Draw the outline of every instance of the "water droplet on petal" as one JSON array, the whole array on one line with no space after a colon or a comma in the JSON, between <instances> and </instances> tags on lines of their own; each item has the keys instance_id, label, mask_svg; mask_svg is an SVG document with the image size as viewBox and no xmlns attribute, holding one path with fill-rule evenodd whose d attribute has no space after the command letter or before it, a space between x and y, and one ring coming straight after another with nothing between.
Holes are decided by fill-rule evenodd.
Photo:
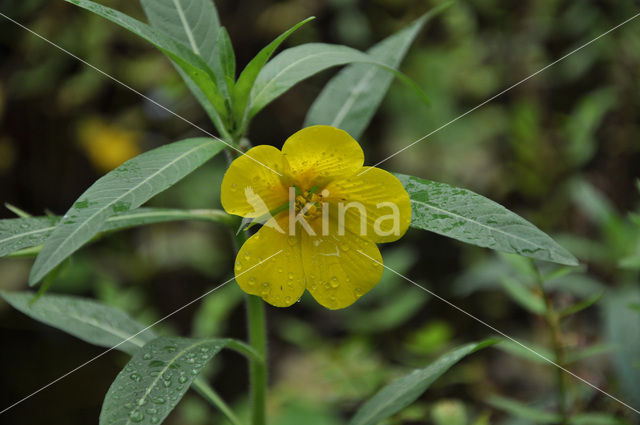
<instances>
[{"instance_id":1,"label":"water droplet on petal","mask_svg":"<svg viewBox=\"0 0 640 425\"><path fill-rule=\"evenodd\" d=\"M256 278L254 277L250 277L248 281L249 286L254 286L256 282Z\"/></svg>"},{"instance_id":2,"label":"water droplet on petal","mask_svg":"<svg viewBox=\"0 0 640 425\"><path fill-rule=\"evenodd\" d=\"M334 289L339 287L340 285L340 283L337 277L336 276L332 276L330 284L333 289L334 287Z\"/></svg>"}]
</instances>

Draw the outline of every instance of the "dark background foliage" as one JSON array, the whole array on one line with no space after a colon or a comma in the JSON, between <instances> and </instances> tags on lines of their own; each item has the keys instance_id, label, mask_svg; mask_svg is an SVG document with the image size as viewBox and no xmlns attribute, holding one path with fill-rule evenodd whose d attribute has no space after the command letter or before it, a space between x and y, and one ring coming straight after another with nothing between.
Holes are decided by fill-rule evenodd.
<instances>
[{"instance_id":1,"label":"dark background foliage","mask_svg":"<svg viewBox=\"0 0 640 425\"><path fill-rule=\"evenodd\" d=\"M640 230L627 213L638 209L640 166L640 21L633 21L383 164L383 168L465 187L498 201L555 236L583 262L583 271L560 278L553 286L553 300L563 306L602 289L607 295L593 307L572 317L563 327L566 346L577 353L593 347L601 353L570 365L574 372L639 407L640 393L624 384L623 371L638 369L639 349L634 360L616 353L616 322L627 321L622 341L640 341L640 315L628 320L615 315L638 295ZM0 199L35 214L62 213L91 182L135 153L200 132L7 20L0 18ZM433 106L427 107L404 86L396 82L362 140L368 164L377 162L638 12L637 1L532 1L484 0L456 3L423 30L401 68L429 94ZM306 298L288 310L268 309L273 388L269 407L274 423L339 423L380 386L411 366L425 365L449 346L493 335L491 331L393 275L352 308L339 312L324 311ZM155 320L231 277L232 243L225 231L209 225L180 223L154 226L111 236L74 255L51 290L93 297L124 309L145 323ZM383 253L388 264L507 333L541 348L550 344L545 322L512 299L501 280L506 276L528 282L525 263L435 235L414 231ZM0 11L204 128L214 130L168 61L145 42L100 18L59 0L3 0ZM318 18L290 37L289 46L316 41L344 44L364 49L406 25L438 2L401 0L237 1L217 0L222 23L229 29L240 67L279 33L311 14ZM392 423L485 423L529 423L496 401L495 396L505 395L542 409L554 410L554 368L502 349L492 349L460 364ZM0 410L102 351L24 317L0 303ZM1 416L0 423L95 424L104 393L127 357L112 352ZM232 283L159 327L183 335L245 336L241 291ZM252 143L279 145L302 125L307 108L334 71L326 72L294 88L256 117L249 132ZM217 208L224 161L215 160L151 202L160 207ZM241 359L225 353L209 372L219 393L242 406L247 372ZM576 411L603 411L634 424L638 416L569 377L570 392ZM211 411L193 394L171 417L172 424L211 424ZM25 289L30 260L0 261L0 289ZM115 0L104 3L144 20L138 1ZM0 219L13 216L3 208Z\"/></svg>"}]
</instances>

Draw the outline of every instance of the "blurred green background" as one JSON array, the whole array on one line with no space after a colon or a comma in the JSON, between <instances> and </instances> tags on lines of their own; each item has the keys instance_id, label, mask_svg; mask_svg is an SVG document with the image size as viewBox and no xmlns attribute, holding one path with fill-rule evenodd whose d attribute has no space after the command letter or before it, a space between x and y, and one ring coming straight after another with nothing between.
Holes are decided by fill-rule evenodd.
<instances>
[{"instance_id":1,"label":"blurred green background","mask_svg":"<svg viewBox=\"0 0 640 425\"><path fill-rule=\"evenodd\" d=\"M572 371L637 408L640 404L640 20L631 22L382 165L386 169L465 187L498 201L556 237L580 259L584 267L573 273L557 272L548 282L554 302L562 307L603 293L596 304L563 322L563 333ZM0 199L36 214L63 213L93 180L135 154L200 132L22 29L0 17ZM340 424L384 383L413 367L425 365L448 348L493 334L490 330L393 275L385 275L382 283L350 309L334 312L324 310L304 296L302 302L286 310L268 308L272 387L268 406L273 425ZM481 0L454 4L424 29L401 68L429 94L433 106L427 107L403 85L396 82L362 140L368 164L375 163L638 12L637 1ZM149 324L229 278L234 257L230 236L222 229L202 222L156 225L111 236L77 253L58 277L51 290L93 297L120 308ZM536 295L527 261L464 245L434 234L412 231L400 242L384 248L385 263L503 331L541 350L549 350L549 332L543 319L535 313ZM556 409L554 368L505 343L458 364L410 408L389 424L545 424L539 411ZM169 62L141 39L98 17L59 0L2 0L0 11L208 130L214 129ZM343 44L364 49L406 25L439 2L402 0L246 1L217 0L221 21L229 29L240 67L279 33L311 14L318 18L291 36L288 46L317 41ZM0 410L102 351L29 319L0 302ZM103 396L127 357L114 351L1 416L0 424L96 424ZM158 326L163 330L184 335L245 337L242 291L232 283ZM307 108L335 71L331 70L296 87L258 115L249 131L252 143L278 146L302 125ZM217 208L224 161L219 157L152 201L151 205L186 208ZM583 424L640 423L636 414L568 376L569 396L575 412L596 412ZM208 372L217 391L240 408L245 405L246 367L238 356L223 353ZM196 425L223 422L197 395L189 394L167 423ZM30 260L0 261L0 289L25 289ZM115 0L103 3L145 20L138 1ZM541 265L544 273L557 271L554 266ZM13 216L2 208L0 218Z\"/></svg>"}]
</instances>

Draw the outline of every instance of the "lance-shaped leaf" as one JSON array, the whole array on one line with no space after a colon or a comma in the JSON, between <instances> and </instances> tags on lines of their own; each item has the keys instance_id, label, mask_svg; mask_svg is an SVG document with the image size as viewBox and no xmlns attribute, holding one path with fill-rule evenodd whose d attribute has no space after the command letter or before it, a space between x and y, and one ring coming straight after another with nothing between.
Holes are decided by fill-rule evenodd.
<instances>
[{"instance_id":1,"label":"lance-shaped leaf","mask_svg":"<svg viewBox=\"0 0 640 425\"><path fill-rule=\"evenodd\" d=\"M217 62L216 43L220 26L218 14L213 0L140 0L151 25L178 41L203 59L211 69L215 69Z\"/></svg>"},{"instance_id":2,"label":"lance-shaped leaf","mask_svg":"<svg viewBox=\"0 0 640 425\"><path fill-rule=\"evenodd\" d=\"M0 257L25 248L40 245L51 233L60 219L57 217L26 217L24 218L17 218L0 220Z\"/></svg>"},{"instance_id":3,"label":"lance-shaped leaf","mask_svg":"<svg viewBox=\"0 0 640 425\"><path fill-rule=\"evenodd\" d=\"M319 125L330 125L344 130L357 140L368 125L383 99L394 77L391 73L377 66L368 64L353 64L342 70L328 82L320 94L315 100L307 114L305 121L305 126ZM380 62L394 68L398 67L418 33L427 21L443 9L441 6L427 13L407 27L380 42L367 51L370 56Z\"/></svg>"},{"instance_id":4,"label":"lance-shaped leaf","mask_svg":"<svg viewBox=\"0 0 640 425\"><path fill-rule=\"evenodd\" d=\"M574 266L579 264L574 256L531 223L493 201L468 190L411 176L396 174L405 187L411 199L412 211L411 227L427 230L471 244L504 252L518 254L526 257Z\"/></svg>"},{"instance_id":5,"label":"lance-shaped leaf","mask_svg":"<svg viewBox=\"0 0 640 425\"><path fill-rule=\"evenodd\" d=\"M189 48L179 42L150 26L116 10L101 5L89 0L64 0L106 18L150 42L167 55L191 79L211 103L220 115L225 116L225 107L223 99L220 95L215 82L216 77L203 59Z\"/></svg>"},{"instance_id":6,"label":"lance-shaped leaf","mask_svg":"<svg viewBox=\"0 0 640 425\"><path fill-rule=\"evenodd\" d=\"M2 291L0 296L17 309L32 318L75 336L89 343L111 349L116 349L134 356L148 343L157 340L158 336L149 327L145 327L118 309L87 299L71 296L47 295L39 296L29 292L6 292ZM194 376L189 381L189 385L208 399L214 402L219 409L229 418L236 418L224 403L219 403L219 395L203 380ZM254 350L243 342L231 339L221 340L223 345L257 361L264 361ZM170 342L183 340L179 338L164 338ZM187 357L187 364L196 363L191 361ZM148 356L142 355L143 361Z\"/></svg>"},{"instance_id":7,"label":"lance-shaped leaf","mask_svg":"<svg viewBox=\"0 0 640 425\"><path fill-rule=\"evenodd\" d=\"M194 53L202 58L214 73L220 69L217 54L216 41L220 26L218 13L212 0L141 0L144 11L152 27L168 35L190 49ZM187 73L182 70L178 64L174 62L174 65L192 93L203 107L221 134L226 134L226 128L220 115L208 98ZM216 75L216 81L219 85L220 76Z\"/></svg>"},{"instance_id":8,"label":"lance-shaped leaf","mask_svg":"<svg viewBox=\"0 0 640 425\"><path fill-rule=\"evenodd\" d=\"M119 350L132 354L149 341L155 339L157 335L118 309L90 300L77 297L45 294L32 304L35 295L30 292L0 292L1 296L13 307L32 318L68 333L91 344L109 348L116 346Z\"/></svg>"},{"instance_id":9,"label":"lance-shaped leaf","mask_svg":"<svg viewBox=\"0 0 640 425\"><path fill-rule=\"evenodd\" d=\"M415 370L409 374L393 382L382 389L361 407L351 421L349 425L374 425L398 412L413 402L428 389L431 384L455 364L466 356L495 343L495 340L486 340L478 343L471 343L458 348L442 356L425 368Z\"/></svg>"},{"instance_id":10,"label":"lance-shaped leaf","mask_svg":"<svg viewBox=\"0 0 640 425\"><path fill-rule=\"evenodd\" d=\"M344 46L319 43L310 43L284 50L265 65L257 78L251 93L251 104L249 116L253 116L268 104L299 82L326 69L336 66L353 63L361 63L374 64L392 73L403 82L415 89L427 101L421 90L408 78L393 68L358 50Z\"/></svg>"},{"instance_id":11,"label":"lance-shaped leaf","mask_svg":"<svg viewBox=\"0 0 640 425\"><path fill-rule=\"evenodd\" d=\"M239 77L234 88L233 101L233 105L234 115L238 123L243 122L247 106L252 88L260 72L271 56L278 47L295 31L300 27L311 20L316 18L310 17L293 26L293 27L286 31L262 49L245 67Z\"/></svg>"},{"instance_id":12,"label":"lance-shaped leaf","mask_svg":"<svg viewBox=\"0 0 640 425\"><path fill-rule=\"evenodd\" d=\"M173 143L142 154L126 162L97 181L83 193L68 211L46 242L35 262L30 275L30 284L35 284L56 266L99 232L106 220L117 213L122 213L138 207L152 197L173 185L221 151L224 146L221 142L206 138L196 138Z\"/></svg>"},{"instance_id":13,"label":"lance-shaped leaf","mask_svg":"<svg viewBox=\"0 0 640 425\"><path fill-rule=\"evenodd\" d=\"M224 92L229 100L235 84L236 62L235 55L230 37L227 31L224 27L221 27L217 39L217 45L220 67L221 76L222 78L221 87L224 87Z\"/></svg>"},{"instance_id":14,"label":"lance-shaped leaf","mask_svg":"<svg viewBox=\"0 0 640 425\"><path fill-rule=\"evenodd\" d=\"M100 233L116 231L133 227L165 222L193 220L208 221L230 225L235 223L235 219L224 212L219 210L189 210L154 208L139 208L134 210L119 214L107 219L101 229ZM18 250L43 244L55 228L61 217L57 216L50 217L31 217L0 220L0 258Z\"/></svg>"},{"instance_id":15,"label":"lance-shaped leaf","mask_svg":"<svg viewBox=\"0 0 640 425\"><path fill-rule=\"evenodd\" d=\"M217 353L232 341L227 339L189 339L173 337L161 337L152 341L136 352L131 360L118 375L108 391L103 404L99 423L103 425L112 424L126 425L143 424L160 424L179 402L193 381L206 365Z\"/></svg>"}]
</instances>

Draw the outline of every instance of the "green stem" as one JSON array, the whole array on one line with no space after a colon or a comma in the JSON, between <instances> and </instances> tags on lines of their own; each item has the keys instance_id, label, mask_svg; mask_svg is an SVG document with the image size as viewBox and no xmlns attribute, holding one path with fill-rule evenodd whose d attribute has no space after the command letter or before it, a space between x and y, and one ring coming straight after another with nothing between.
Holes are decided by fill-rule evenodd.
<instances>
[{"instance_id":1,"label":"green stem","mask_svg":"<svg viewBox=\"0 0 640 425\"><path fill-rule=\"evenodd\" d=\"M233 425L243 425L239 419L233 412L231 409L217 393L206 382L199 378L196 378L193 382L192 387L204 398L210 403L219 409Z\"/></svg>"},{"instance_id":2,"label":"green stem","mask_svg":"<svg viewBox=\"0 0 640 425\"><path fill-rule=\"evenodd\" d=\"M258 356L250 356L249 362L251 422L252 425L266 425L266 401L267 379L267 340L264 304L261 298L253 295L247 295L246 299L248 323L249 344ZM238 251L247 238L247 235L245 231L241 231L236 235L235 239Z\"/></svg>"},{"instance_id":3,"label":"green stem","mask_svg":"<svg viewBox=\"0 0 640 425\"><path fill-rule=\"evenodd\" d=\"M555 361L561 368L556 368L556 382L560 408L561 424L566 425L569 423L570 415L567 400L567 388L563 368L565 368L565 354L563 344L563 338L560 326L560 316L555 310L550 297L544 287L544 280L534 261L531 261L536 274L536 283L542 295L545 305L545 320L551 332L551 340L555 358Z\"/></svg>"},{"instance_id":4,"label":"green stem","mask_svg":"<svg viewBox=\"0 0 640 425\"><path fill-rule=\"evenodd\" d=\"M265 319L264 304L261 298L251 295L246 295L250 344L262 357L263 361L259 362L254 360L250 360L251 403L252 421L252 425L266 425L266 397L267 375L267 365L266 361L267 349L267 345Z\"/></svg>"}]
</instances>

